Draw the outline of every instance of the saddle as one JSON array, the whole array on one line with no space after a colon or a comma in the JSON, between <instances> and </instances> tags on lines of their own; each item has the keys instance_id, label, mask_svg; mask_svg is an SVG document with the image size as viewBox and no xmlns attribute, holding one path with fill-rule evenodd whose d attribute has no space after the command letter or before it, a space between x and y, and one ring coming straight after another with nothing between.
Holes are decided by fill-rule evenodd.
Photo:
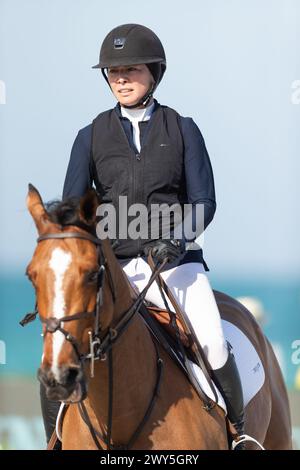
<instances>
[{"instance_id":1,"label":"saddle","mask_svg":"<svg viewBox=\"0 0 300 470\"><path fill-rule=\"evenodd\" d=\"M173 327L168 311L159 308L152 305L147 305L148 312L153 319L158 322L165 331L175 340L179 340L184 347L188 349L191 345L189 338L185 332L182 324L180 320L176 317L177 330Z\"/></svg>"}]
</instances>

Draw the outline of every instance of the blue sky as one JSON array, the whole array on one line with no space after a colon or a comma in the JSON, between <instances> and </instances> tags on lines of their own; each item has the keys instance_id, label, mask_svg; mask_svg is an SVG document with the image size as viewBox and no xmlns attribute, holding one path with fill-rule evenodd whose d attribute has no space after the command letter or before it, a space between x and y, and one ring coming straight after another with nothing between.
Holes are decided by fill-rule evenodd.
<instances>
[{"instance_id":1,"label":"blue sky","mask_svg":"<svg viewBox=\"0 0 300 470\"><path fill-rule=\"evenodd\" d=\"M24 206L29 181L38 188L45 200L60 197L71 148L78 130L88 124L100 112L115 105L114 99L99 72L90 68L97 62L101 41L115 25L134 22L144 24L154 30L162 40L167 54L168 70L156 94L158 101L177 110L181 115L193 117L203 133L214 170L217 200L217 212L205 235L205 251L207 262L213 271L228 276L271 276L294 277L300 275L300 251L299 247L300 103L292 96L300 76L300 3L296 0L279 1L275 0L257 1L222 0L152 1L146 4L139 1L61 0L0 0L0 143L1 213L0 258L2 270L23 269L31 257L35 243L35 228Z\"/></svg>"}]
</instances>

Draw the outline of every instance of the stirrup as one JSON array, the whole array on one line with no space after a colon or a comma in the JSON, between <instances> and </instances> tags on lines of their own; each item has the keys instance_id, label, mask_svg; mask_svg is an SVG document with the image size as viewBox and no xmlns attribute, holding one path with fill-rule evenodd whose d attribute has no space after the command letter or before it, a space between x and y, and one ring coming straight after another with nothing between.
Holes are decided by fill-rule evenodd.
<instances>
[{"instance_id":1,"label":"stirrup","mask_svg":"<svg viewBox=\"0 0 300 470\"><path fill-rule=\"evenodd\" d=\"M240 450L242 449L237 449L238 446L242 445L243 451L245 448L245 442L253 442L262 450L266 450L257 440L250 436L246 434L241 434L243 435L238 436L238 440L233 440L231 446L231 450Z\"/></svg>"}]
</instances>

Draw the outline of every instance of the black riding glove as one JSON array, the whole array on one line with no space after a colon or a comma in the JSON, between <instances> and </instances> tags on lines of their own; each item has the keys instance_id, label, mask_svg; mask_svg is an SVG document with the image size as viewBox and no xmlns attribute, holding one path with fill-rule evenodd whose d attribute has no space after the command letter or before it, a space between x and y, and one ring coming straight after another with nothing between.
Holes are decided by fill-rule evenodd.
<instances>
[{"instance_id":1,"label":"black riding glove","mask_svg":"<svg viewBox=\"0 0 300 470\"><path fill-rule=\"evenodd\" d=\"M185 244L183 241L175 239L167 240L169 239L157 239L159 240L154 240L149 243L144 249L144 253L148 256L148 255L151 250L152 255L157 262L161 263L167 258L169 263L171 263L181 256L185 250Z\"/></svg>"}]
</instances>

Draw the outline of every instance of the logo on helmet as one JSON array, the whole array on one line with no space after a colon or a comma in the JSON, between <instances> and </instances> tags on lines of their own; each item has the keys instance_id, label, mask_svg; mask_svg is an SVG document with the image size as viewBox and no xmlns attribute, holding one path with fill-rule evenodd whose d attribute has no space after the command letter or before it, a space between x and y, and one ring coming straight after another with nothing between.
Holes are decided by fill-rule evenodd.
<instances>
[{"instance_id":1,"label":"logo on helmet","mask_svg":"<svg viewBox=\"0 0 300 470\"><path fill-rule=\"evenodd\" d=\"M125 42L125 38L123 37L121 38L115 38L114 41L114 49L122 49L124 46Z\"/></svg>"}]
</instances>

